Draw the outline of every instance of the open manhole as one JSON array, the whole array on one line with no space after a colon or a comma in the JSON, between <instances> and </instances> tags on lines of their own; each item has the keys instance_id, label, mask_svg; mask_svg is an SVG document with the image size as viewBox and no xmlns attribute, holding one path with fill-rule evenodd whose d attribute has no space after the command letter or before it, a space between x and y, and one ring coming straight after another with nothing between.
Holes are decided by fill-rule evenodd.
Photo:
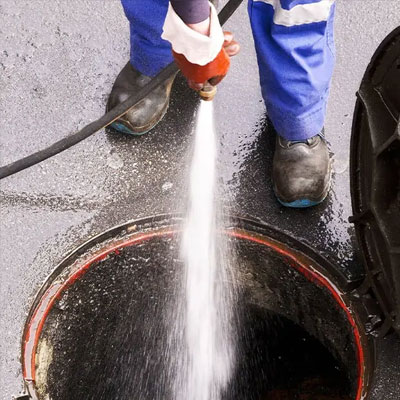
<instances>
[{"instance_id":1,"label":"open manhole","mask_svg":"<svg viewBox=\"0 0 400 400\"><path fill-rule=\"evenodd\" d=\"M65 400L78 399L171 399L171 377L168 373L169 364L166 328L169 322L165 315L166 304L171 304L177 281L181 279L182 267L179 257L179 236L181 221L175 216L162 216L123 225L94 238L67 257L54 271L36 297L25 327L22 358L25 383L32 398ZM360 400L368 392L373 351L358 319L358 307L345 292L350 290L346 282L327 261L297 241L267 226L241 219L233 219L230 225L219 233L226 236L237 252L235 270L239 287L238 311L240 323L237 335L237 359L235 372L225 399L311 399Z\"/></svg>"},{"instance_id":2,"label":"open manhole","mask_svg":"<svg viewBox=\"0 0 400 400\"><path fill-rule=\"evenodd\" d=\"M399 217L400 93L400 26L384 40L371 61L361 85L353 124L351 165L353 217L366 271L362 285L351 285L335 267L302 243L268 226L237 218L219 233L230 241L236 253L235 273L238 283L236 368L224 399L279 400L358 400L367 399L373 372L374 350L372 335L383 336L393 329L400 333ZM161 216L122 225L95 237L68 256L54 271L37 295L26 322L22 346L23 377L30 396L37 400L84 400L170 399L172 379L166 330L174 318L172 305L182 273L179 250L180 219L173 216Z\"/></svg>"}]
</instances>

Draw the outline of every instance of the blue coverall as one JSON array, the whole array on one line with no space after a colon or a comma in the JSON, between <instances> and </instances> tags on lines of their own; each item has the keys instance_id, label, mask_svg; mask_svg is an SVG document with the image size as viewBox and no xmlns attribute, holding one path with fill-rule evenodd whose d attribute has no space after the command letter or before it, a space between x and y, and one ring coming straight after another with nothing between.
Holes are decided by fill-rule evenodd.
<instances>
[{"instance_id":1,"label":"blue coverall","mask_svg":"<svg viewBox=\"0 0 400 400\"><path fill-rule=\"evenodd\" d=\"M335 59L334 52L333 23L335 8L334 0L248 0L248 10L256 49L262 92L268 114L278 134L289 140L304 140L321 132L326 114L326 105ZM168 6L168 0L121 0L127 17L130 22L131 64L144 75L153 76L173 60L169 43L160 38Z\"/></svg>"}]
</instances>

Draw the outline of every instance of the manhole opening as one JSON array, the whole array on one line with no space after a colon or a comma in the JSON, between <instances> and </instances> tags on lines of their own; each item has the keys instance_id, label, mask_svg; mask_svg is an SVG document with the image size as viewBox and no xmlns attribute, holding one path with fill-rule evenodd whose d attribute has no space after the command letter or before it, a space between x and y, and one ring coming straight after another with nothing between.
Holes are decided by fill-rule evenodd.
<instances>
[{"instance_id":1,"label":"manhole opening","mask_svg":"<svg viewBox=\"0 0 400 400\"><path fill-rule=\"evenodd\" d=\"M152 232L119 235L91 248L87 252L69 260L41 293L27 322L23 355L25 381L40 400L49 399L67 400L74 399L171 399L173 376L168 372L171 359L165 350L168 344L166 329L174 317L172 308L166 312L166 304L170 304L181 279L182 268L176 236L176 229L155 228ZM302 256L302 261L297 265L291 253L271 239L240 230L232 230L227 232L237 255L238 299L237 363L232 382L224 399L279 400L283 399L360 400L363 389L362 349L354 321L338 298L314 276L313 261ZM301 272L301 265L311 269Z\"/></svg>"},{"instance_id":2,"label":"manhole opening","mask_svg":"<svg viewBox=\"0 0 400 400\"><path fill-rule=\"evenodd\" d=\"M231 390L235 395L234 399L287 400L305 399L310 400L350 400L355 398L346 368L330 352L324 345L299 326L286 318L270 312L256 306L247 307L245 320L241 320L244 325L239 340L240 362L233 380L233 386Z\"/></svg>"}]
</instances>

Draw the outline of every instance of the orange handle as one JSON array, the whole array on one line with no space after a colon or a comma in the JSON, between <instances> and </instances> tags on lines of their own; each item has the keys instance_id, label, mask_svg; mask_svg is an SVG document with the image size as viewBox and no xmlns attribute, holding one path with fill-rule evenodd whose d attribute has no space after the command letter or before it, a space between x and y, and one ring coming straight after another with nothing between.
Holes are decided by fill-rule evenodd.
<instances>
[{"instance_id":1,"label":"orange handle","mask_svg":"<svg viewBox=\"0 0 400 400\"><path fill-rule=\"evenodd\" d=\"M230 62L229 57L226 52L222 47L216 58L209 63L203 66L196 64L190 63L184 56L173 51L173 55L178 66L186 78L193 81L197 83L203 83L210 80L214 86L221 81L225 76L229 70Z\"/></svg>"}]
</instances>

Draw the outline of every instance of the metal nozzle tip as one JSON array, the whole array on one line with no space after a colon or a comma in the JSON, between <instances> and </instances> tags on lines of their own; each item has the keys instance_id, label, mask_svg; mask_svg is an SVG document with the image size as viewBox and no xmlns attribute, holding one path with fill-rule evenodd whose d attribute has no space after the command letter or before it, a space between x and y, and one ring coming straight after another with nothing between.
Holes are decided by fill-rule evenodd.
<instances>
[{"instance_id":1,"label":"metal nozzle tip","mask_svg":"<svg viewBox=\"0 0 400 400\"><path fill-rule=\"evenodd\" d=\"M199 92L200 97L204 100L207 101L212 101L215 96L217 92L217 88L216 86L206 85Z\"/></svg>"}]
</instances>

